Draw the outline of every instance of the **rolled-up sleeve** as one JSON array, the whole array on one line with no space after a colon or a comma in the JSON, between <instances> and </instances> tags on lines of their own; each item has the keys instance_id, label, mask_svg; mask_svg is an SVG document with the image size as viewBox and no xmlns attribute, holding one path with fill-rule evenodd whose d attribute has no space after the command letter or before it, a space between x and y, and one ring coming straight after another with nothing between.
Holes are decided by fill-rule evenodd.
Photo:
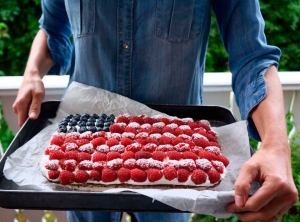
<instances>
[{"instance_id":1,"label":"rolled-up sleeve","mask_svg":"<svg viewBox=\"0 0 300 222\"><path fill-rule=\"evenodd\" d=\"M57 74L61 75L67 73L70 67L72 54L72 45L70 41L71 32L71 28L65 7L64 0L42 0L42 9L43 13L39 21L40 27L42 29L45 31L48 37L48 47L53 58L56 63L49 72L51 74Z\"/></svg>"},{"instance_id":2,"label":"rolled-up sleeve","mask_svg":"<svg viewBox=\"0 0 300 222\"><path fill-rule=\"evenodd\" d=\"M252 109L260 103L267 96L267 88L264 76L267 69L272 65L278 66L281 53L280 49L274 46L268 46L264 32L264 21L261 14L258 0L213 0L213 8L216 15L219 27L220 33L222 37L224 45L229 55L229 66L232 73L232 87L235 94L237 104L239 107L242 119L248 119L248 125L249 135L256 140L261 140L251 116Z\"/></svg>"}]
</instances>

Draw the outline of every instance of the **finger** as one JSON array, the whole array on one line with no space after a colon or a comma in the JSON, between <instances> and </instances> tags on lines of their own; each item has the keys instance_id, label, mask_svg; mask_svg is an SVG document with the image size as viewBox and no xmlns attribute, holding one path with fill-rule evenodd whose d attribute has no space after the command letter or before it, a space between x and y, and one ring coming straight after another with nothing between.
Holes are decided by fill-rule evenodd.
<instances>
[{"instance_id":1,"label":"finger","mask_svg":"<svg viewBox=\"0 0 300 222\"><path fill-rule=\"evenodd\" d=\"M28 115L30 119L37 119L40 113L40 110L41 104L44 98L44 92L40 90L36 90L33 95L32 102L30 106Z\"/></svg>"},{"instance_id":2,"label":"finger","mask_svg":"<svg viewBox=\"0 0 300 222\"><path fill-rule=\"evenodd\" d=\"M235 201L235 205L239 207L240 207L244 206L248 198L250 191L250 187L252 182L254 181L258 174L258 168L254 166L254 167L249 164L249 162L246 162L242 167L239 175L234 185L235 197L234 195Z\"/></svg>"},{"instance_id":3,"label":"finger","mask_svg":"<svg viewBox=\"0 0 300 222\"><path fill-rule=\"evenodd\" d=\"M18 118L18 125L21 127L24 123L28 117L29 103L30 105L31 98L27 97L25 100L25 98L17 99L13 105L13 109L16 114L17 114Z\"/></svg>"}]
</instances>

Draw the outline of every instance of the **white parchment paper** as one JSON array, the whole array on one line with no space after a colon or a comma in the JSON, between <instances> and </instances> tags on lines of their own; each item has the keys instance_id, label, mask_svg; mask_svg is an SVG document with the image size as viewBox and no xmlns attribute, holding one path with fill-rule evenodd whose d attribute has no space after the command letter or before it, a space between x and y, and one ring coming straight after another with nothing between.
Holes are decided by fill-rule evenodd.
<instances>
[{"instance_id":1,"label":"white parchment paper","mask_svg":"<svg viewBox=\"0 0 300 222\"><path fill-rule=\"evenodd\" d=\"M127 113L134 115L145 114L151 116L160 113L142 104L117 94L93 87L74 82L69 87L59 107L56 118L51 120L53 123L44 129L38 134L8 157L4 167L4 174L6 178L12 180L20 186L24 186L24 189L45 190L68 190L68 188L50 183L41 174L38 164L42 157L44 149L48 146L51 136L57 128L57 124L66 116L71 113L112 113L116 115ZM216 189L216 191L199 191L191 189L127 189L123 188L111 189L107 189L100 192L113 193L117 193L125 191L130 191L139 193L147 196L183 211L188 211L201 214L212 215L218 218L226 218L230 216L226 211L226 206L234 200L233 185L238 175L241 165L250 158L250 152L247 129L245 120L221 127L215 128L219 135L219 141L222 147L222 152L230 161L225 178Z\"/></svg>"}]
</instances>

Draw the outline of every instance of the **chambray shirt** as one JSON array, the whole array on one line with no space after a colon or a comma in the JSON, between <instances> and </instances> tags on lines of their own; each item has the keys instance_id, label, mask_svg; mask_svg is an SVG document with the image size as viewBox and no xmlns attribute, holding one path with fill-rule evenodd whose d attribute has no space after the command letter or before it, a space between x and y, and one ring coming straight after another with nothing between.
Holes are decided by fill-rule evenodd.
<instances>
[{"instance_id":1,"label":"chambray shirt","mask_svg":"<svg viewBox=\"0 0 300 222\"><path fill-rule=\"evenodd\" d=\"M241 114L243 119L248 119L250 134L255 140L259 137L249 113L267 94L264 74L267 68L273 64L277 67L281 52L277 47L267 45L264 30L264 23L260 10L258 0L83 0L42 0L43 13L40 21L40 27L48 34L48 46L52 56L56 63L52 70L56 70L60 74L64 74L71 68L72 76L71 80L108 90L128 97L143 103L166 104L202 104L202 86L206 52L210 28L211 7L216 15L220 32L225 47L229 55L229 66L232 73L232 85ZM69 39L72 34L73 44Z\"/></svg>"}]
</instances>

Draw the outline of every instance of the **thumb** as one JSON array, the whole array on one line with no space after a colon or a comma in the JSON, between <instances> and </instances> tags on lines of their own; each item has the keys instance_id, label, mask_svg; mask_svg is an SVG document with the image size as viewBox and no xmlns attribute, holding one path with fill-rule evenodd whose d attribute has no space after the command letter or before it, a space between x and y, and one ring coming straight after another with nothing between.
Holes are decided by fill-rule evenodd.
<instances>
[{"instance_id":1,"label":"thumb","mask_svg":"<svg viewBox=\"0 0 300 222\"><path fill-rule=\"evenodd\" d=\"M256 168L252 166L249 162L246 162L242 167L239 175L234 185L234 189L235 193L234 197L236 206L240 207L244 206L248 198L250 191L251 184L254 180L256 178L257 172Z\"/></svg>"},{"instance_id":2,"label":"thumb","mask_svg":"<svg viewBox=\"0 0 300 222\"><path fill-rule=\"evenodd\" d=\"M35 92L32 99L32 102L29 109L29 113L28 115L30 119L37 119L40 113L40 110L41 104L44 98L44 92L42 91L38 92Z\"/></svg>"}]
</instances>

